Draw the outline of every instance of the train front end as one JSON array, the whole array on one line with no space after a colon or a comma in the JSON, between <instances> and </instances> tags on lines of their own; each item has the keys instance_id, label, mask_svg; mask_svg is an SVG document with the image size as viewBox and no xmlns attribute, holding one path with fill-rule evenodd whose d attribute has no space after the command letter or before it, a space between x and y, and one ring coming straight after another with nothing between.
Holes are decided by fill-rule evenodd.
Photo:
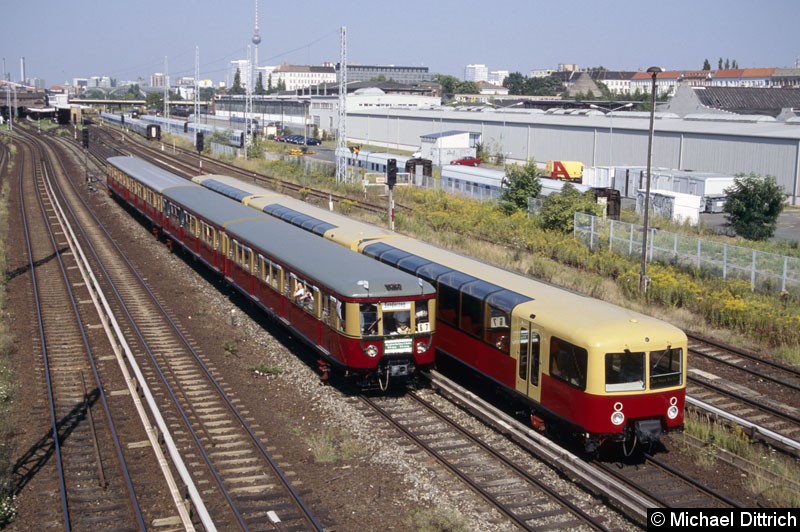
<instances>
[{"instance_id":1,"label":"train front end","mask_svg":"<svg viewBox=\"0 0 800 532\"><path fill-rule=\"evenodd\" d=\"M687 370L687 340L684 333L671 325L647 319L645 328L635 320L619 329L621 334L605 334L604 340L599 342L588 341L583 348L562 339L550 338L548 376L543 378L542 403L572 422L583 438L586 450L592 452L608 443L621 443L627 453L637 446L647 447L658 443L664 433L680 429L683 425ZM624 334L632 330L646 334Z\"/></svg>"},{"instance_id":2,"label":"train front end","mask_svg":"<svg viewBox=\"0 0 800 532\"><path fill-rule=\"evenodd\" d=\"M402 297L366 297L347 302L341 310L343 327L348 347L342 355L344 364L352 372L361 373L363 377L362 386L368 388L377 387L385 391L391 382L407 382L415 378L418 370L431 367L434 363L435 353L434 341L436 300L432 287L427 291L423 286L417 295Z\"/></svg>"}]
</instances>

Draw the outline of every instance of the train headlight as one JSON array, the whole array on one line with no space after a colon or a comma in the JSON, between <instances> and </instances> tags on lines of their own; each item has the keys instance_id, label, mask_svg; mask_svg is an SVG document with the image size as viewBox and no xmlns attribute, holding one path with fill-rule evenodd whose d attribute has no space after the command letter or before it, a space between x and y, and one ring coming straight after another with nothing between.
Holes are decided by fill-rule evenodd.
<instances>
[{"instance_id":1,"label":"train headlight","mask_svg":"<svg viewBox=\"0 0 800 532\"><path fill-rule=\"evenodd\" d=\"M416 345L416 350L417 354L421 354L425 353L428 349L428 344L425 342L418 342Z\"/></svg>"},{"instance_id":2,"label":"train headlight","mask_svg":"<svg viewBox=\"0 0 800 532\"><path fill-rule=\"evenodd\" d=\"M674 405L669 407L667 411L667 415L669 419L673 420L677 418L679 413L679 410L677 406Z\"/></svg>"},{"instance_id":3,"label":"train headlight","mask_svg":"<svg viewBox=\"0 0 800 532\"><path fill-rule=\"evenodd\" d=\"M368 356L372 358L376 357L378 354L378 347L375 345L369 345L366 349L365 351Z\"/></svg>"},{"instance_id":4,"label":"train headlight","mask_svg":"<svg viewBox=\"0 0 800 532\"><path fill-rule=\"evenodd\" d=\"M611 417L611 421L613 425L618 426L623 424L625 419L625 415L620 411L617 411L613 413Z\"/></svg>"}]
</instances>

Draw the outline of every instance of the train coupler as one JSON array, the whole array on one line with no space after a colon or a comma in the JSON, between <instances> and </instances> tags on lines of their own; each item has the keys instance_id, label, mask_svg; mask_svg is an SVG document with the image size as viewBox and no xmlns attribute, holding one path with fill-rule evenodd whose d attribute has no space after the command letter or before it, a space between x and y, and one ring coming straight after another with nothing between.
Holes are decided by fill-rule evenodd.
<instances>
[{"instance_id":1,"label":"train coupler","mask_svg":"<svg viewBox=\"0 0 800 532\"><path fill-rule=\"evenodd\" d=\"M329 379L330 366L328 362L323 359L319 359L318 363L318 367L320 372L320 379L323 383L327 383Z\"/></svg>"}]
</instances>

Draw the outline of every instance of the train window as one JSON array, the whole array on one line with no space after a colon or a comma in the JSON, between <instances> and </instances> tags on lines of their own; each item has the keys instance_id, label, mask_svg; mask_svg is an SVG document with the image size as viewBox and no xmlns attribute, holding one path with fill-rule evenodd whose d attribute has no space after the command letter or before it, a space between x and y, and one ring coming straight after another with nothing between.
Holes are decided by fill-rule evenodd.
<instances>
[{"instance_id":1,"label":"train window","mask_svg":"<svg viewBox=\"0 0 800 532\"><path fill-rule=\"evenodd\" d=\"M238 265L248 272L252 270L252 250L238 242L234 241L233 245L234 255L233 260Z\"/></svg>"},{"instance_id":2,"label":"train window","mask_svg":"<svg viewBox=\"0 0 800 532\"><path fill-rule=\"evenodd\" d=\"M527 382L530 374L530 383L534 385L538 386L540 337L537 331L532 330L532 323L522 320L519 327L519 366L518 371L519 379Z\"/></svg>"},{"instance_id":3,"label":"train window","mask_svg":"<svg viewBox=\"0 0 800 532\"><path fill-rule=\"evenodd\" d=\"M461 303L459 326L465 332L474 336L482 337L484 328L483 319L483 305L482 298L476 297L463 293Z\"/></svg>"},{"instance_id":4,"label":"train window","mask_svg":"<svg viewBox=\"0 0 800 532\"><path fill-rule=\"evenodd\" d=\"M414 318L414 323L411 329L416 332L431 332L430 316L428 310L428 303L424 301L416 301L415 306L416 310Z\"/></svg>"},{"instance_id":5,"label":"train window","mask_svg":"<svg viewBox=\"0 0 800 532\"><path fill-rule=\"evenodd\" d=\"M622 353L607 353L605 359L605 389L607 392L645 390L645 352L633 352L627 351Z\"/></svg>"},{"instance_id":6,"label":"train window","mask_svg":"<svg viewBox=\"0 0 800 532\"><path fill-rule=\"evenodd\" d=\"M272 262L271 267L271 273L269 277L270 281L270 286L279 292L281 288L282 276L283 271L282 267Z\"/></svg>"},{"instance_id":7,"label":"train window","mask_svg":"<svg viewBox=\"0 0 800 532\"><path fill-rule=\"evenodd\" d=\"M650 388L655 389L673 386L677 386L683 384L682 377L683 352L682 348L673 348L669 347L662 351L656 351L650 352Z\"/></svg>"},{"instance_id":8,"label":"train window","mask_svg":"<svg viewBox=\"0 0 800 532\"><path fill-rule=\"evenodd\" d=\"M505 311L489 305L489 321L484 340L503 352L509 355L510 341L509 337L510 333L510 315Z\"/></svg>"},{"instance_id":9,"label":"train window","mask_svg":"<svg viewBox=\"0 0 800 532\"><path fill-rule=\"evenodd\" d=\"M342 314L343 311L342 304L338 299L332 296L322 294L322 319L329 327L335 330L344 330L344 322Z\"/></svg>"},{"instance_id":10,"label":"train window","mask_svg":"<svg viewBox=\"0 0 800 532\"><path fill-rule=\"evenodd\" d=\"M269 284L270 266L270 261L261 255L259 254L257 258L255 269L254 273L262 283Z\"/></svg>"},{"instance_id":11,"label":"train window","mask_svg":"<svg viewBox=\"0 0 800 532\"><path fill-rule=\"evenodd\" d=\"M371 336L379 334L379 325L380 321L376 304L361 304L359 307L359 311L360 327L362 336Z\"/></svg>"},{"instance_id":12,"label":"train window","mask_svg":"<svg viewBox=\"0 0 800 532\"><path fill-rule=\"evenodd\" d=\"M552 376L569 384L583 390L586 388L586 375L588 356L586 349L574 345L564 340L555 337L551 337L550 346L550 366L549 371Z\"/></svg>"},{"instance_id":13,"label":"train window","mask_svg":"<svg viewBox=\"0 0 800 532\"><path fill-rule=\"evenodd\" d=\"M213 227L201 221L200 223L201 227L201 232L200 236L203 242L207 244L210 248L216 250L217 246L216 232Z\"/></svg>"},{"instance_id":14,"label":"train window","mask_svg":"<svg viewBox=\"0 0 800 532\"><path fill-rule=\"evenodd\" d=\"M451 288L445 285L439 285L438 296L438 308L437 315L439 319L453 326L457 326L458 303L459 293L457 289Z\"/></svg>"},{"instance_id":15,"label":"train window","mask_svg":"<svg viewBox=\"0 0 800 532\"><path fill-rule=\"evenodd\" d=\"M190 213L186 213L186 218L187 228L189 233L194 236L198 236L198 221L196 217Z\"/></svg>"},{"instance_id":16,"label":"train window","mask_svg":"<svg viewBox=\"0 0 800 532\"><path fill-rule=\"evenodd\" d=\"M410 333L412 304L409 300L405 302L385 302L381 304L381 314L384 334L391 334Z\"/></svg>"}]
</instances>

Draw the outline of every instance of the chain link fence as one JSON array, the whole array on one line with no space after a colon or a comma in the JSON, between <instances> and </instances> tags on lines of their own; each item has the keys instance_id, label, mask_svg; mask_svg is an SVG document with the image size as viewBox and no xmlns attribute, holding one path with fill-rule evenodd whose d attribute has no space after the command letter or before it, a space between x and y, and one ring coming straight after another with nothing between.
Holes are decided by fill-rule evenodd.
<instances>
[{"instance_id":1,"label":"chain link fence","mask_svg":"<svg viewBox=\"0 0 800 532\"><path fill-rule=\"evenodd\" d=\"M697 268L725 279L735 278L749 280L752 290L779 292L790 292L800 296L800 258L779 255L762 251L649 228L647 242L647 262L659 262L689 268ZM617 253L638 256L642 255L643 226L598 217L583 213L574 213L574 236L586 244L591 249L606 248Z\"/></svg>"}]
</instances>

